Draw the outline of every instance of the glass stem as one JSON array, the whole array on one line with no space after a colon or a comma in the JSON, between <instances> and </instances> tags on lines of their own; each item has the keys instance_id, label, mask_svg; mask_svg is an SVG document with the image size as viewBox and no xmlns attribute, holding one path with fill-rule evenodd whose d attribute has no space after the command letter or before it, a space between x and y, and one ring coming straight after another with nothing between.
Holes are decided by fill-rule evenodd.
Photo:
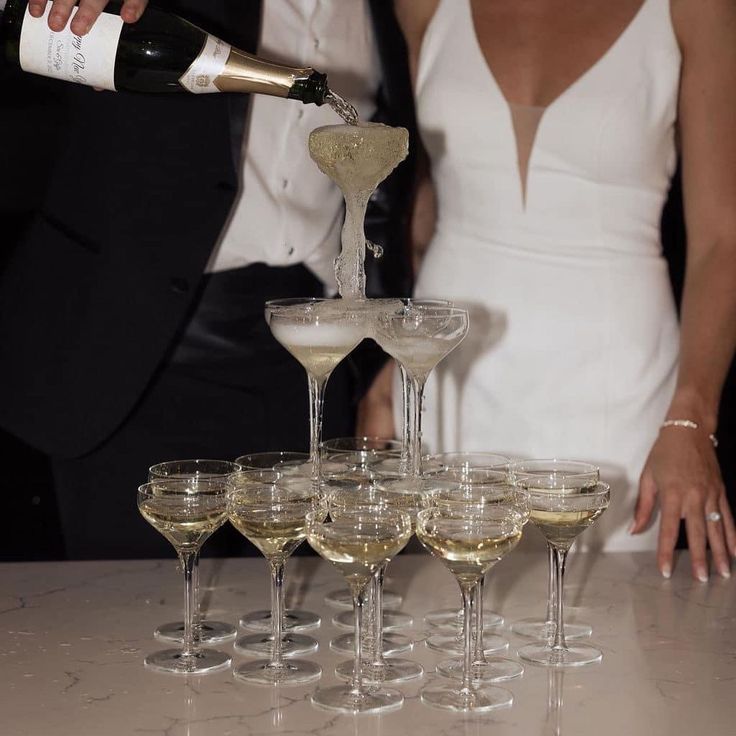
<instances>
[{"instance_id":1,"label":"glass stem","mask_svg":"<svg viewBox=\"0 0 736 736\"><path fill-rule=\"evenodd\" d=\"M324 390L329 376L317 378L308 373L309 400L310 416L310 458L312 466L312 480L318 483L321 475L320 464L321 466L320 447L322 432L323 402Z\"/></svg>"},{"instance_id":2,"label":"glass stem","mask_svg":"<svg viewBox=\"0 0 736 736\"><path fill-rule=\"evenodd\" d=\"M547 607L545 623L549 625L553 625L555 620L556 596L556 567L554 546L547 544L548 560L548 586Z\"/></svg>"},{"instance_id":3,"label":"glass stem","mask_svg":"<svg viewBox=\"0 0 736 736\"><path fill-rule=\"evenodd\" d=\"M269 666L272 667L281 667L283 664L283 640L282 642L284 609L283 596L283 587L284 565L283 560L269 561L272 581L272 592L271 596L272 604L271 614L273 639L271 660Z\"/></svg>"},{"instance_id":4,"label":"glass stem","mask_svg":"<svg viewBox=\"0 0 736 736\"><path fill-rule=\"evenodd\" d=\"M421 451L422 445L421 414L424 389L426 378L419 379L414 377L411 381L413 395L412 410L413 414L412 427L412 439L410 451L410 461L409 472L412 477L421 477L422 462Z\"/></svg>"},{"instance_id":5,"label":"glass stem","mask_svg":"<svg viewBox=\"0 0 736 736\"><path fill-rule=\"evenodd\" d=\"M352 591L353 597L354 621L354 662L352 679L350 692L354 699L363 699L362 680L362 619L365 589L366 585L361 587L355 586Z\"/></svg>"},{"instance_id":6,"label":"glass stem","mask_svg":"<svg viewBox=\"0 0 736 736\"><path fill-rule=\"evenodd\" d=\"M413 415L412 398L413 394L412 387L409 377L403 365L399 363L399 367L402 387L402 401L403 415L402 434L401 457L400 466L403 473L410 467L411 446L413 439L412 424L413 426Z\"/></svg>"},{"instance_id":7,"label":"glass stem","mask_svg":"<svg viewBox=\"0 0 736 736\"><path fill-rule=\"evenodd\" d=\"M563 600L565 564L568 552L567 548L554 547L556 587L555 628L554 640L552 648L555 650L567 650L564 633Z\"/></svg>"},{"instance_id":8,"label":"glass stem","mask_svg":"<svg viewBox=\"0 0 736 736\"><path fill-rule=\"evenodd\" d=\"M460 694L466 698L470 698L472 694L472 662L473 658L472 643L472 600L474 588L477 588L477 583L474 585L468 585L464 583L460 583L463 606L463 634L464 638L463 657L463 670L462 683Z\"/></svg>"},{"instance_id":9,"label":"glass stem","mask_svg":"<svg viewBox=\"0 0 736 736\"><path fill-rule=\"evenodd\" d=\"M199 641L201 637L201 622L200 599L200 587L199 564L199 555L196 554L192 574L193 579L194 597L193 623L194 635L195 641Z\"/></svg>"},{"instance_id":10,"label":"glass stem","mask_svg":"<svg viewBox=\"0 0 736 736\"><path fill-rule=\"evenodd\" d=\"M374 577L373 583L374 597L373 595L374 621L373 665L380 668L383 664L383 588L386 565L384 564L379 567Z\"/></svg>"},{"instance_id":11,"label":"glass stem","mask_svg":"<svg viewBox=\"0 0 736 736\"><path fill-rule=\"evenodd\" d=\"M194 624L194 610L196 605L195 594L195 590L193 582L193 571L196 565L198 555L198 551L182 551L180 554L180 560L184 571L185 581L184 624L184 630L182 656L187 657L195 655Z\"/></svg>"},{"instance_id":12,"label":"glass stem","mask_svg":"<svg viewBox=\"0 0 736 736\"><path fill-rule=\"evenodd\" d=\"M486 662L485 655L483 637L483 602L485 577L480 580L474 591L473 601L475 624L475 634L474 661L478 663L482 663Z\"/></svg>"}]
</instances>

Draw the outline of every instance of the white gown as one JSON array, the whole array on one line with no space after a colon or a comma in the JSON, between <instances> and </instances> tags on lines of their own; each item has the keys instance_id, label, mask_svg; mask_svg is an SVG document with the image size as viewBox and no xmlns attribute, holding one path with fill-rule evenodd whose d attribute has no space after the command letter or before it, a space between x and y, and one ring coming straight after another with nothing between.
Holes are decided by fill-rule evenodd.
<instances>
[{"instance_id":1,"label":"white gown","mask_svg":"<svg viewBox=\"0 0 736 736\"><path fill-rule=\"evenodd\" d=\"M640 473L671 399L677 370L679 328L660 240L660 215L676 163L674 136L681 57L670 19L669 0L647 0L607 53L545 109L514 108L507 103L486 62L475 33L469 0L441 0L424 38L418 66L417 107L421 135L430 155L438 202L437 229L419 273L415 296L453 299L469 306L471 327L465 342L436 368L426 387L423 442L431 451L502 451L516 458L549 457L595 461L612 487L612 505L585 538L589 546L631 550L656 548L657 524L636 538L628 535ZM531 128L537 137L527 141L528 171L518 165L525 145L517 139Z\"/></svg>"}]
</instances>

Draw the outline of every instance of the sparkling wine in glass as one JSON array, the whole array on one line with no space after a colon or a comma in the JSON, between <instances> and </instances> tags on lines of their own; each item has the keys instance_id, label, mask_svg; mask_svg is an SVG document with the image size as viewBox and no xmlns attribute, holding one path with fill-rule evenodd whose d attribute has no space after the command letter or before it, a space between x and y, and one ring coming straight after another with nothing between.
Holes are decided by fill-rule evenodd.
<instances>
[{"instance_id":1,"label":"sparkling wine in glass","mask_svg":"<svg viewBox=\"0 0 736 736\"><path fill-rule=\"evenodd\" d=\"M317 689L311 697L313 704L326 709L352 713L378 712L399 708L403 702L403 695L398 691L377 686L366 689L363 680L362 653L362 629L363 607L366 590L379 568L387 563L405 546L411 535L411 523L407 514L378 505L353 510L345 509L338 514L325 518L313 513L308 516L307 527L308 541L318 554L334 564L344 577L354 596L355 630L354 634L355 656L350 684Z\"/></svg>"},{"instance_id":2,"label":"sparkling wine in glass","mask_svg":"<svg viewBox=\"0 0 736 736\"><path fill-rule=\"evenodd\" d=\"M219 460L195 459L191 460L170 461L158 463L149 468L148 481L163 478L224 478L241 469L237 463ZM229 623L221 621L202 619L200 609L199 558L197 554L193 570L193 583L195 600L194 617L194 636L196 641L205 644L217 643L234 638L237 632L236 627ZM184 635L184 621L178 621L160 625L154 633L157 638L182 643Z\"/></svg>"},{"instance_id":3,"label":"sparkling wine in glass","mask_svg":"<svg viewBox=\"0 0 736 736\"><path fill-rule=\"evenodd\" d=\"M528 644L518 650L519 657L531 663L554 667L571 667L594 663L601 660L602 652L593 646L582 643L567 644L566 640L563 610L565 566L568 552L576 538L596 521L609 505L610 489L608 485L600 482L594 485L572 486L568 484L562 488L551 479L537 480L533 485L526 482L525 487L529 495L530 519L543 535L554 552L555 564L556 595L554 617L554 636L552 640Z\"/></svg>"},{"instance_id":4,"label":"sparkling wine in glass","mask_svg":"<svg viewBox=\"0 0 736 736\"><path fill-rule=\"evenodd\" d=\"M462 342L468 330L468 311L457 307L426 305L413 301L399 309L378 314L375 321L373 337L383 350L395 359L408 376L412 390L411 413L408 460L409 472L416 476L421 475L421 407L424 389L428 376L435 366Z\"/></svg>"},{"instance_id":5,"label":"sparkling wine in glass","mask_svg":"<svg viewBox=\"0 0 736 736\"><path fill-rule=\"evenodd\" d=\"M312 464L312 475L317 483L320 478L320 443L321 439L324 389L334 368L368 335L365 315L351 308L350 303L341 299L309 298L292 298L267 301L265 308L265 316L273 335L302 365L307 373L310 399L310 457Z\"/></svg>"},{"instance_id":6,"label":"sparkling wine in glass","mask_svg":"<svg viewBox=\"0 0 736 736\"><path fill-rule=\"evenodd\" d=\"M446 479L471 485L496 479L504 480L511 461L507 456L489 452L451 452L432 455L425 459L425 472ZM449 629L457 633L462 634L463 613L462 608L458 609L445 608L428 612L424 618L425 622L434 628ZM500 614L483 610L483 583L481 583L477 604L473 609L476 620L476 648L483 647L482 631L502 625L504 620ZM455 651L458 647L458 642L449 637L440 636L428 638L428 646L439 651ZM501 641L495 641L492 647L495 652L505 647Z\"/></svg>"},{"instance_id":7,"label":"sparkling wine in glass","mask_svg":"<svg viewBox=\"0 0 736 736\"><path fill-rule=\"evenodd\" d=\"M226 485L222 478L195 477L186 478L158 478L140 486L137 495L138 508L143 517L172 544L178 554L185 578L184 633L181 649L170 649L159 651L147 656L144 661L147 667L156 671L180 674L204 674L228 667L232 658L225 653L217 650L200 647L195 635L194 621L196 605L194 582L194 571L200 550L207 538L224 523L227 517L226 500Z\"/></svg>"},{"instance_id":8,"label":"sparkling wine in glass","mask_svg":"<svg viewBox=\"0 0 736 736\"><path fill-rule=\"evenodd\" d=\"M480 712L510 705L513 700L511 693L501 688L483 685L474 687L472 671L473 658L472 635L472 597L481 579L491 568L517 545L522 535L523 517L511 506L501 504L457 503L441 503L418 513L416 534L421 543L435 556L441 560L457 580L463 598L464 626L463 676L459 688L453 685L427 686L420 692L422 702L441 709L468 712Z\"/></svg>"},{"instance_id":9,"label":"sparkling wine in glass","mask_svg":"<svg viewBox=\"0 0 736 736\"><path fill-rule=\"evenodd\" d=\"M292 658L286 659L285 654L315 650L314 640L293 632L283 633L284 596L283 591L284 568L287 559L306 537L306 517L309 512L326 515L311 479L297 478L284 478L274 471L244 471L231 477L228 483L227 514L232 525L260 550L269 563L272 585L272 635L254 635L237 641L238 650L245 653L268 655L269 659L259 659L239 665L234 671L235 678L248 683L283 685L300 685L319 679L322 669L314 662Z\"/></svg>"},{"instance_id":10,"label":"sparkling wine in glass","mask_svg":"<svg viewBox=\"0 0 736 736\"><path fill-rule=\"evenodd\" d=\"M599 468L591 463L561 459L535 459L513 463L509 470L515 483L524 488L531 488L537 485L561 489L594 486L600 479ZM556 568L554 547L547 543L548 561L547 607L545 619L535 617L518 620L512 626L512 631L517 635L536 640L552 640L555 634L555 618L557 587L556 582ZM565 622L565 639L585 638L591 635L592 629L589 624L574 622Z\"/></svg>"},{"instance_id":11,"label":"sparkling wine in glass","mask_svg":"<svg viewBox=\"0 0 736 736\"><path fill-rule=\"evenodd\" d=\"M282 474L292 469L299 470L309 464L309 453L294 451L267 451L242 455L234 461L245 470L275 470ZM320 616L314 612L300 609L286 609L282 625L284 631L302 631L317 628L321 622ZM271 633L273 628L270 610L260 609L243 614L240 619L240 625L251 630ZM316 649L316 641L312 638L304 640L305 648L300 653L307 653ZM307 646L307 642L312 642Z\"/></svg>"},{"instance_id":12,"label":"sparkling wine in glass","mask_svg":"<svg viewBox=\"0 0 736 736\"><path fill-rule=\"evenodd\" d=\"M528 496L524 490L510 483L507 470L467 469L458 474L452 471L434 477L456 478L456 485L436 491L429 501L435 505L451 508L455 505L475 504L503 509L506 513L515 515L522 526L529 520ZM471 674L473 682L494 682L512 679L523 674L523 667L515 660L497 656L486 657L485 635L481 623L483 619L482 601L484 588L484 575L473 593L474 644ZM460 657L439 662L437 669L438 674L456 679L463 679L464 661Z\"/></svg>"}]
</instances>

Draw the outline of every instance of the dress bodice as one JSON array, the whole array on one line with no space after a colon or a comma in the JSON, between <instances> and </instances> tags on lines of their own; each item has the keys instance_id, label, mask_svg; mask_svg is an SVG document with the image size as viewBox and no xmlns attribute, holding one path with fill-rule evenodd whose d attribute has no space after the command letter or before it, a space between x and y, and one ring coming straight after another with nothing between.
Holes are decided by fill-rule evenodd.
<instances>
[{"instance_id":1,"label":"dress bodice","mask_svg":"<svg viewBox=\"0 0 736 736\"><path fill-rule=\"evenodd\" d=\"M430 155L438 197L438 229L448 229L495 246L548 257L603 258L610 256L659 257L661 250L658 224L676 162L675 129L681 56L671 23L669 0L646 0L614 44L583 74L539 114L537 126L532 110L520 111L507 102L480 47L475 30L470 0L441 0L423 39L417 75L417 110L422 139Z\"/></svg>"}]
</instances>

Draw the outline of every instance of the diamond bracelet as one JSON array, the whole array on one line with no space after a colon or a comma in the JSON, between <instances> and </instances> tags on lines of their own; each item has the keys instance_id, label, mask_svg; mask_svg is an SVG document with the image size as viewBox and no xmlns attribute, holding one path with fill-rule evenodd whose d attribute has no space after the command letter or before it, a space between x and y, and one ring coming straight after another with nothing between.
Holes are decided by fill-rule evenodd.
<instances>
[{"instance_id":1,"label":"diamond bracelet","mask_svg":"<svg viewBox=\"0 0 736 736\"><path fill-rule=\"evenodd\" d=\"M682 427L690 429L700 429L700 425L696 422L686 419L671 419L663 422L660 426L660 428L675 427ZM711 433L707 436L712 443L714 448L718 448L718 440L715 434Z\"/></svg>"}]
</instances>

